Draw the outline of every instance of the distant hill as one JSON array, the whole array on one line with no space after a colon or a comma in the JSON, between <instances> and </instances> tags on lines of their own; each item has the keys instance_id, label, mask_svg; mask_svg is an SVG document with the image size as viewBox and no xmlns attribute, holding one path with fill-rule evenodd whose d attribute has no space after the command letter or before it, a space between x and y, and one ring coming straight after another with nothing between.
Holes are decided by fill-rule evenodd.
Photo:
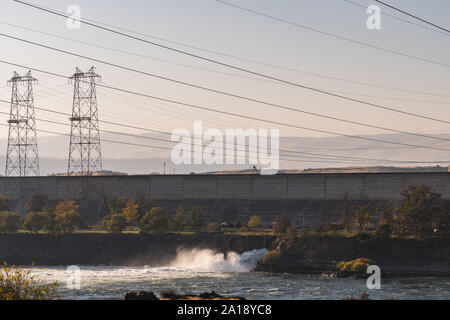
<instances>
[{"instance_id":1,"label":"distant hill","mask_svg":"<svg viewBox=\"0 0 450 320\"><path fill-rule=\"evenodd\" d=\"M306 173L321 172L387 172L410 171L447 171L447 167L450 162L450 152L438 150L407 147L354 139L347 137L308 138L303 137L281 137L280 142L280 149L297 151L288 157L296 161L281 161L280 167L287 172L302 172ZM247 170L251 171L251 165L186 165L176 166L172 164L169 150L165 150L102 142L103 168L106 170L137 174L163 173L166 163L166 173L197 173ZM41 174L64 173L67 169L67 157L69 145L69 140L67 136L38 137ZM385 135L374 135L366 137L398 142L450 149L450 142L425 138L402 134L389 134ZM161 138L168 139L167 135L157 134L144 134L140 136L147 138L127 137L126 141L123 137L111 134L104 134L103 139L125 141L133 143L168 147L170 143L148 139L152 138ZM6 139L0 139L0 173L3 173L5 165ZM439 160L442 162L433 164L419 163L405 163L389 161L393 159L413 161L434 161ZM363 160L350 159L350 157L357 158L385 159L385 163ZM345 160L336 159L328 160L324 157L342 156L349 157ZM433 135L450 140L450 134L444 135ZM443 167L433 167L438 164ZM282 157L287 156L282 153Z\"/></svg>"}]
</instances>

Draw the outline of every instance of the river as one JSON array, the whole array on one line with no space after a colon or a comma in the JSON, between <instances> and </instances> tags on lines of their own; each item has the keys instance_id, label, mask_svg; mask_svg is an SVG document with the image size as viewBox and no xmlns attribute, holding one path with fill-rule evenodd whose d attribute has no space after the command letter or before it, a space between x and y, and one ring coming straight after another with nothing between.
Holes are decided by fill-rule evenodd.
<instances>
[{"instance_id":1,"label":"river","mask_svg":"<svg viewBox=\"0 0 450 320\"><path fill-rule=\"evenodd\" d=\"M162 291L173 289L180 293L199 293L213 290L220 294L227 295L240 296L250 299L293 299L297 300L310 299L340 299L351 296L357 297L364 292L369 292L371 299L450 299L450 277L409 277L386 278L381 280L381 290L367 290L365 279L326 278L319 275L301 275L252 272L251 269L267 250L261 249L239 254L230 253L226 258L221 254L216 254L209 250L195 250L179 253L177 258L170 265L163 267L142 266L138 267L122 266L79 266L79 272L80 288L69 288L67 284L68 278L77 274L68 272L66 266L42 267L36 266L32 268L32 273L45 281L59 281L58 292L62 299L123 299L126 292L134 290L151 291L158 295Z\"/></svg>"}]
</instances>

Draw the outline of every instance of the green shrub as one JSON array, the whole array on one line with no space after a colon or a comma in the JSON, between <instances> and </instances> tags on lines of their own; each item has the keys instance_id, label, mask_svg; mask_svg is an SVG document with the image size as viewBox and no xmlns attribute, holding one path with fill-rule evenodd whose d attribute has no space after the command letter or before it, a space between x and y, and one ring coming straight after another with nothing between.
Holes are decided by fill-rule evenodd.
<instances>
[{"instance_id":1,"label":"green shrub","mask_svg":"<svg viewBox=\"0 0 450 320\"><path fill-rule=\"evenodd\" d=\"M337 268L342 272L348 274L365 274L368 267L373 264L372 260L371 260L367 258L358 258L353 260L345 262L346 261L341 261L341 262L337 264Z\"/></svg>"},{"instance_id":2,"label":"green shrub","mask_svg":"<svg viewBox=\"0 0 450 320\"><path fill-rule=\"evenodd\" d=\"M194 231L198 231L202 229L204 227L204 223L203 208L198 206L191 208L191 227Z\"/></svg>"},{"instance_id":3,"label":"green shrub","mask_svg":"<svg viewBox=\"0 0 450 320\"><path fill-rule=\"evenodd\" d=\"M107 232L114 233L119 233L123 231L126 225L127 221L125 215L121 214L114 214L103 217L104 227Z\"/></svg>"},{"instance_id":4,"label":"green shrub","mask_svg":"<svg viewBox=\"0 0 450 320\"><path fill-rule=\"evenodd\" d=\"M13 233L20 229L21 225L21 221L20 217L17 213L8 211L1 211L0 214L0 233Z\"/></svg>"},{"instance_id":5,"label":"green shrub","mask_svg":"<svg viewBox=\"0 0 450 320\"><path fill-rule=\"evenodd\" d=\"M31 274L32 269L25 270L23 267L9 266L5 262L0 270L0 300L41 300L60 299L56 292L57 282L53 282L48 284L37 276Z\"/></svg>"},{"instance_id":6,"label":"green shrub","mask_svg":"<svg viewBox=\"0 0 450 320\"><path fill-rule=\"evenodd\" d=\"M10 201L9 197L0 194L0 211L9 211L10 209Z\"/></svg>"},{"instance_id":7,"label":"green shrub","mask_svg":"<svg viewBox=\"0 0 450 320\"><path fill-rule=\"evenodd\" d=\"M49 215L45 212L30 212L25 218L24 223L24 227L25 229L30 231L37 232L43 230L47 230L51 229L51 220Z\"/></svg>"},{"instance_id":8,"label":"green shrub","mask_svg":"<svg viewBox=\"0 0 450 320\"><path fill-rule=\"evenodd\" d=\"M117 197L118 196L113 196L107 200L107 202L110 214L121 214L127 203L126 199Z\"/></svg>"},{"instance_id":9,"label":"green shrub","mask_svg":"<svg viewBox=\"0 0 450 320\"><path fill-rule=\"evenodd\" d=\"M267 265L274 265L280 262L282 256L280 252L275 250L271 250L266 253L261 260L261 263Z\"/></svg>"},{"instance_id":10,"label":"green shrub","mask_svg":"<svg viewBox=\"0 0 450 320\"><path fill-rule=\"evenodd\" d=\"M292 224L288 215L281 215L276 217L274 222L273 229L274 227L274 232L277 236L281 238L285 236L288 229Z\"/></svg>"},{"instance_id":11,"label":"green shrub","mask_svg":"<svg viewBox=\"0 0 450 320\"><path fill-rule=\"evenodd\" d=\"M60 213L55 216L55 220L58 230L69 233L71 233L77 229L83 228L85 225L84 221L82 220L80 215L76 212L72 211L68 211L66 212Z\"/></svg>"},{"instance_id":12,"label":"green shrub","mask_svg":"<svg viewBox=\"0 0 450 320\"><path fill-rule=\"evenodd\" d=\"M392 231L391 223L388 222L390 221L384 220L379 220L376 226L375 235L378 238L383 239L390 238Z\"/></svg>"},{"instance_id":13,"label":"green shrub","mask_svg":"<svg viewBox=\"0 0 450 320\"><path fill-rule=\"evenodd\" d=\"M166 215L162 207L153 207L150 211L145 214L141 221L141 231L145 233L150 233L148 232L157 233L164 233L168 231L169 223Z\"/></svg>"},{"instance_id":14,"label":"green shrub","mask_svg":"<svg viewBox=\"0 0 450 320\"><path fill-rule=\"evenodd\" d=\"M34 211L35 212L42 212L48 206L49 202L48 196L44 193L35 193L31 198L28 203L28 212Z\"/></svg>"},{"instance_id":15,"label":"green shrub","mask_svg":"<svg viewBox=\"0 0 450 320\"><path fill-rule=\"evenodd\" d=\"M214 223L209 223L207 226L207 230L212 232L216 232L221 230L221 226L217 223L216 223L212 222Z\"/></svg>"},{"instance_id":16,"label":"green shrub","mask_svg":"<svg viewBox=\"0 0 450 320\"><path fill-rule=\"evenodd\" d=\"M188 220L185 214L184 207L181 203L176 209L176 210L175 214L171 217L170 225L170 229L173 231L182 231L186 226L188 222Z\"/></svg>"}]
</instances>

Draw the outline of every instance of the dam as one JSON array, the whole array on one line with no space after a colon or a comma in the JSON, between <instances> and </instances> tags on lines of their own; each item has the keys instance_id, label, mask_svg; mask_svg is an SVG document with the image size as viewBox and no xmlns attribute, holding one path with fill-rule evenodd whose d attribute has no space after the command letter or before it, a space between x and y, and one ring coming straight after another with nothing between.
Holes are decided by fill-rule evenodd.
<instances>
[{"instance_id":1,"label":"dam","mask_svg":"<svg viewBox=\"0 0 450 320\"><path fill-rule=\"evenodd\" d=\"M146 198L155 206L162 206L169 215L174 213L177 206L182 202L187 213L193 206L200 206L204 209L205 222L232 223L236 221L246 223L251 215L260 215L263 225L270 225L277 215L285 214L289 215L293 223L299 226L308 226L339 221L345 200L353 207L363 200L375 204L381 201L391 200L397 202L401 200L401 191L408 185L426 185L440 193L444 199L450 199L450 172L406 172L404 173L369 173L283 174L266 176L255 174L214 175L210 174L174 175L82 176L0 177L0 193L11 198L11 210L17 212L23 217L27 214L27 203L34 193L45 193L51 201L74 200L80 205L79 211L83 219L90 224L100 223L102 217L108 213L107 199L114 196L130 199Z\"/></svg>"}]
</instances>

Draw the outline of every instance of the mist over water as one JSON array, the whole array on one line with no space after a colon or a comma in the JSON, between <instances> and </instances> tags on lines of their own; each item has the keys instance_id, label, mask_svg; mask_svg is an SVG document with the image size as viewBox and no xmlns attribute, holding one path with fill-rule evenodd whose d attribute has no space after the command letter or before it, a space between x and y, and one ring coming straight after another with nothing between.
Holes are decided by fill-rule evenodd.
<instances>
[{"instance_id":1,"label":"mist over water","mask_svg":"<svg viewBox=\"0 0 450 320\"><path fill-rule=\"evenodd\" d=\"M256 264L264 255L267 251L267 249L259 249L245 252L241 254L238 254L234 252L228 252L226 256L222 253L218 253L208 249L194 249L190 250L182 250L178 251L176 259L170 263L171 267L190 269L199 272L246 272L252 270Z\"/></svg>"},{"instance_id":2,"label":"mist over water","mask_svg":"<svg viewBox=\"0 0 450 320\"><path fill-rule=\"evenodd\" d=\"M81 289L68 289L66 283L69 276L66 266L32 267L32 273L47 282L58 281L59 285L58 292L63 299L123 299L126 293L130 291L151 291L158 295L163 291L170 290L175 290L180 293L191 293L196 294L213 290L220 294L240 296L250 299L340 299L351 296L358 297L363 292L367 292L366 279L327 278L319 275L276 274L251 271L267 251L266 249L253 250L239 254L230 251L227 255L206 249L194 249L190 250L179 250L177 257L166 266L161 267L143 266L139 267L123 266L79 266L81 270ZM450 277L418 277L410 278L400 277L382 279L382 290L370 290L370 297L376 299L450 299Z\"/></svg>"}]
</instances>

